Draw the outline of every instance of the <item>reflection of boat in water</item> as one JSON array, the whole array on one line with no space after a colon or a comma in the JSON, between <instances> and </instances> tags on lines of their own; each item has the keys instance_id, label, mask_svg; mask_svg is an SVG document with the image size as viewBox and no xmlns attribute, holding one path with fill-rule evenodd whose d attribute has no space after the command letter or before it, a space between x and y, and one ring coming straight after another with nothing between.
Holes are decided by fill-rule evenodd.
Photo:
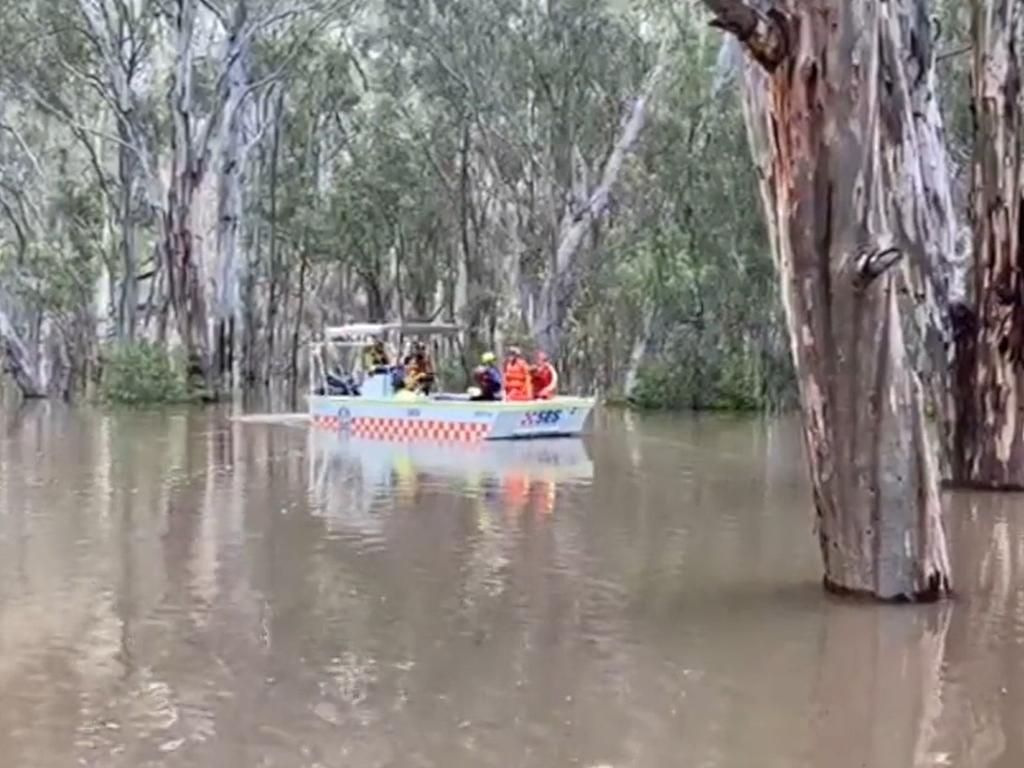
<instances>
[{"instance_id":1,"label":"reflection of boat in water","mask_svg":"<svg viewBox=\"0 0 1024 768\"><path fill-rule=\"evenodd\" d=\"M414 495L425 479L445 478L447 488L469 495L500 498L506 507L524 506L532 499L549 511L553 509L557 487L589 483L593 476L593 464L581 439L570 438L447 444L408 442L390 442L346 436L318 429L309 429L310 489L316 506L328 519L366 531L380 528L383 521L374 512L374 506L388 499L400 499Z\"/></svg>"},{"instance_id":2,"label":"reflection of boat in water","mask_svg":"<svg viewBox=\"0 0 1024 768\"><path fill-rule=\"evenodd\" d=\"M389 441L470 442L580 435L595 404L594 398L557 396L551 399L513 402L471 400L467 394L414 394L406 390L396 390L394 384L395 371L385 366L370 372L360 370L357 363L346 359L333 364L326 358L336 353L351 353L364 347L368 339L380 339L396 334L401 337L432 336L450 336L459 332L459 327L427 323L397 323L393 324L359 324L326 328L324 340L312 344L310 358L311 372L308 405L310 416L315 426L357 437Z\"/></svg>"}]
</instances>

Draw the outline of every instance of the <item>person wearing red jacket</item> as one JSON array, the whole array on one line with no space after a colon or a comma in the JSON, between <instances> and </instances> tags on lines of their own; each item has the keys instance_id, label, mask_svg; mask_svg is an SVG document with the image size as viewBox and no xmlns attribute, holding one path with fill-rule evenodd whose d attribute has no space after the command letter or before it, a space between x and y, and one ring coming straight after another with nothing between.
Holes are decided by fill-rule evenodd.
<instances>
[{"instance_id":1,"label":"person wearing red jacket","mask_svg":"<svg viewBox=\"0 0 1024 768\"><path fill-rule=\"evenodd\" d=\"M533 399L533 393L532 380L530 368L518 347L510 347L509 354L504 366L503 379L505 399L511 401L525 401Z\"/></svg>"},{"instance_id":2,"label":"person wearing red jacket","mask_svg":"<svg viewBox=\"0 0 1024 768\"><path fill-rule=\"evenodd\" d=\"M553 398L557 392L558 378L557 372L543 351L537 351L535 358L535 364L531 369L532 384L535 398L545 400Z\"/></svg>"}]
</instances>

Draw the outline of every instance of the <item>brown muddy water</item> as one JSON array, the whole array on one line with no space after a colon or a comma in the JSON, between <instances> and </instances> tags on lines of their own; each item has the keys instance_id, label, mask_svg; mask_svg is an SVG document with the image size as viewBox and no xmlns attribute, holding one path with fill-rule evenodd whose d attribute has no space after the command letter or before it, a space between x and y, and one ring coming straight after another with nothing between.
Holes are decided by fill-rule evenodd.
<instances>
[{"instance_id":1,"label":"brown muddy water","mask_svg":"<svg viewBox=\"0 0 1024 768\"><path fill-rule=\"evenodd\" d=\"M798 436L792 420L771 421L601 414L587 440L513 444L468 451L346 444L302 427L231 422L224 411L130 412L67 411L46 406L0 413L0 766L7 768L179 766L530 767L796 767L1024 766L1024 498L994 496L950 496L949 515L959 598L946 606L886 607L845 603L822 594Z\"/></svg>"}]
</instances>

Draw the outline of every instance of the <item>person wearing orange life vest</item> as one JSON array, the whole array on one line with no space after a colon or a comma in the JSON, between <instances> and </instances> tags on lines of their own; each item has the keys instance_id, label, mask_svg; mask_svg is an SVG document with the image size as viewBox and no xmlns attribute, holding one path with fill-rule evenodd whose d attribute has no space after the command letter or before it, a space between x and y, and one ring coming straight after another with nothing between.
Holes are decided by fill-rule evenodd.
<instances>
[{"instance_id":1,"label":"person wearing orange life vest","mask_svg":"<svg viewBox=\"0 0 1024 768\"><path fill-rule=\"evenodd\" d=\"M509 356L504 365L503 379L505 399L511 401L525 401L533 399L532 382L530 368L518 347L510 347Z\"/></svg>"},{"instance_id":2,"label":"person wearing orange life vest","mask_svg":"<svg viewBox=\"0 0 1024 768\"><path fill-rule=\"evenodd\" d=\"M558 378L557 372L543 351L537 351L535 358L535 364L531 369L532 384L535 398L543 400L552 399L557 392Z\"/></svg>"}]
</instances>

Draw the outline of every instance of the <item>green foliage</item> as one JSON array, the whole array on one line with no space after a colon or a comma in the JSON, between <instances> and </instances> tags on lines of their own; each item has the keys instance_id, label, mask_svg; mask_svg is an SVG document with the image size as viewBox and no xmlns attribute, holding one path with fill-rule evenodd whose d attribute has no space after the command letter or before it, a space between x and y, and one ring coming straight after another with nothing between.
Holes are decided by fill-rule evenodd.
<instances>
[{"instance_id":1,"label":"green foliage","mask_svg":"<svg viewBox=\"0 0 1024 768\"><path fill-rule=\"evenodd\" d=\"M464 341L468 362L500 340L532 349L544 285L550 285L561 230L592 194L629 111L657 63L666 65L641 133L610 196L610 214L589 233L573 271L559 362L565 388L621 396L642 360L633 400L644 407L771 409L793 401L789 347L738 95L742 56L731 58L699 2L580 0L528 4L494 0L430 0L341 4L312 0L283 15L272 0L250 0L251 44L245 64L253 89L240 115L247 152L243 177L239 278L247 337L234 339L233 352L249 356L242 367L255 381L287 369L292 338L306 339L326 324L400 316L460 322L471 331ZM129 335L115 320L124 309L125 243L136 244L140 335L153 338L168 301L166 276L152 271L159 260L162 170L170 165L172 116L166 88L173 76L175 44L159 4L90 3L118 40L102 42L74 0L40 0L9 21L0 75L9 86L0 158L7 184L0 194L0 289L10 295L27 330L41 315L57 320L70 341L75 368L95 358L101 333ZM955 0L941 0L934 7L940 88L958 195L966 193L972 136L968 43L969 7ZM195 110L212 115L221 75L224 28L212 4L228 19L237 3L197 3ZM137 350L114 353L105 386L132 401L184 396L136 381L152 364L175 367ZM223 164L215 153L222 126L216 126L202 199L219 194ZM200 252L204 274L220 279L219 250L212 239ZM123 78L131 96L129 125L110 84ZM465 371L443 371L447 386L462 387ZM113 78L109 51L123 56Z\"/></svg>"},{"instance_id":2,"label":"green foliage","mask_svg":"<svg viewBox=\"0 0 1024 768\"><path fill-rule=\"evenodd\" d=\"M687 410L756 411L775 411L793 406L795 394L788 365L755 360L741 350L728 350L725 355L717 354L689 360L673 359L668 362L653 362L640 370L630 401L635 407L653 410L668 409ZM773 366L766 370L757 366L766 362Z\"/></svg>"},{"instance_id":3,"label":"green foliage","mask_svg":"<svg viewBox=\"0 0 1024 768\"><path fill-rule=\"evenodd\" d=\"M123 404L154 404L186 402L190 399L184 373L167 352L159 347L145 342L117 344L109 349L103 371L101 386L102 397L109 402Z\"/></svg>"}]
</instances>

